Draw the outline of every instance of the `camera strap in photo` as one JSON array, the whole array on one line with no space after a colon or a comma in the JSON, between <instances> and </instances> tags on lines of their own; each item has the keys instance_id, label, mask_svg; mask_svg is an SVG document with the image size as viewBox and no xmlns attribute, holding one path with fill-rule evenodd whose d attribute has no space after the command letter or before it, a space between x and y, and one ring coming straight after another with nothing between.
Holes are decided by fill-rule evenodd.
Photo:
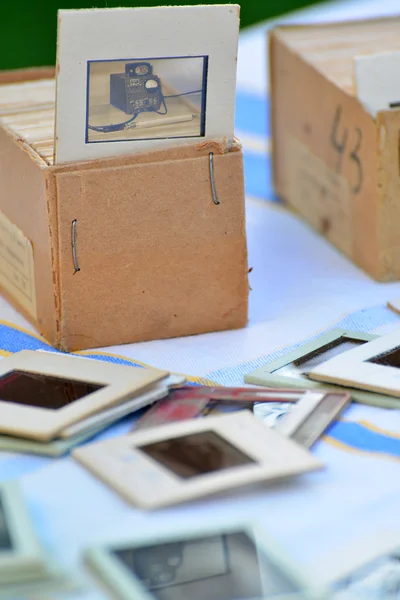
<instances>
[{"instance_id":1,"label":"camera strap in photo","mask_svg":"<svg viewBox=\"0 0 400 600\"><path fill-rule=\"evenodd\" d=\"M136 111L130 119L126 121L120 123L101 126L94 126L88 125L89 129L100 132L105 133L113 132L122 130L127 129L134 126L133 122L137 117L141 111Z\"/></svg>"}]
</instances>

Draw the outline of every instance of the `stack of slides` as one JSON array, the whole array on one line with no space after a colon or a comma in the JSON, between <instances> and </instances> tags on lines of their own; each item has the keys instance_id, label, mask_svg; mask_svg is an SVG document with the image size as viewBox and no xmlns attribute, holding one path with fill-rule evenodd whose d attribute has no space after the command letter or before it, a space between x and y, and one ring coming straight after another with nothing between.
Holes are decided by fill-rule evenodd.
<instances>
[{"instance_id":1,"label":"stack of slides","mask_svg":"<svg viewBox=\"0 0 400 600\"><path fill-rule=\"evenodd\" d=\"M169 386L184 383L184 377L170 376L167 372L149 368L139 368L50 352L22 351L2 360L0 366L0 450L19 451L54 456L65 454L72 448L95 435L117 420L158 400L168 394Z\"/></svg>"}]
</instances>

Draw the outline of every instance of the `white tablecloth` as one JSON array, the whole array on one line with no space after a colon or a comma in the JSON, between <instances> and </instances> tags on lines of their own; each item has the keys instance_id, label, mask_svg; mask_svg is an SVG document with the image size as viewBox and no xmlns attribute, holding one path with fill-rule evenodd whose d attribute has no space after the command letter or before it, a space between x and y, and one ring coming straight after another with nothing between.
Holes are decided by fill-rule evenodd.
<instances>
[{"instance_id":1,"label":"white tablecloth","mask_svg":"<svg viewBox=\"0 0 400 600\"><path fill-rule=\"evenodd\" d=\"M376 528L387 527L400 530L400 411L389 411L353 405L338 426L313 450L327 464L324 471L263 490L244 492L150 514L132 508L69 458L55 460L0 452L0 480L19 477L36 526L44 545L67 567L77 572L82 548L100 541L130 538L143 533L151 534L186 525L249 518L256 519L306 568L346 545L349 540ZM102 350L159 367L196 376L204 376L223 384L241 384L244 374L283 351L337 324L348 329L384 332L400 326L400 319L384 307L387 299L400 295L400 283L380 284L374 282L313 231L274 200L268 173L268 141L265 24L244 32L241 37L238 68L237 132L245 147L247 203L246 209L251 285L249 326L242 330L108 348ZM290 21L310 21L390 14L400 9L398 1L365 1L323 4L297 13ZM5 302L0 300L0 317L11 324L0 323L0 349L5 353L25 347L46 347L45 343L29 335L33 328ZM102 599L103 593L92 588L81 598ZM105 435L113 435L128 430L125 421Z\"/></svg>"}]
</instances>

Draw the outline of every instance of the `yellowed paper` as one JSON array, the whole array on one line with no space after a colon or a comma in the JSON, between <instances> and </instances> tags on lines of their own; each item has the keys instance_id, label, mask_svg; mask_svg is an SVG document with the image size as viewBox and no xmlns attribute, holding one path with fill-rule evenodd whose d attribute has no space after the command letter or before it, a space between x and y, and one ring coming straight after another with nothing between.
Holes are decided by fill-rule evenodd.
<instances>
[{"instance_id":1,"label":"yellowed paper","mask_svg":"<svg viewBox=\"0 0 400 600\"><path fill-rule=\"evenodd\" d=\"M291 136L287 140L287 150L285 180L287 197L298 212L305 217L319 231L348 256L352 256L352 220L349 185L347 180L330 168L305 145L296 138Z\"/></svg>"},{"instance_id":2,"label":"yellowed paper","mask_svg":"<svg viewBox=\"0 0 400 600\"><path fill-rule=\"evenodd\" d=\"M4 214L0 212L0 286L5 290L26 310L37 320L33 250L32 243L25 236L20 229L13 224Z\"/></svg>"}]
</instances>

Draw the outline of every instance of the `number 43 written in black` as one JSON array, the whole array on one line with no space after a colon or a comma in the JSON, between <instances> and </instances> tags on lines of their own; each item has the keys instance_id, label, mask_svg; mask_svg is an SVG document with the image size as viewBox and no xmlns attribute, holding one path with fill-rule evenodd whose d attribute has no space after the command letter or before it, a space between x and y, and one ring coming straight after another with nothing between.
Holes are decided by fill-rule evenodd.
<instances>
[{"instance_id":1,"label":"number 43 written in black","mask_svg":"<svg viewBox=\"0 0 400 600\"><path fill-rule=\"evenodd\" d=\"M354 174L353 179L350 183L352 193L357 194L361 191L363 180L363 169L359 153L362 142L362 131L357 127L351 130L350 135L348 127L341 129L342 107L339 105L336 109L331 128L330 135L330 144L335 149L338 154L338 158L336 168L337 174L342 171L343 160L350 160L354 166Z\"/></svg>"}]
</instances>

